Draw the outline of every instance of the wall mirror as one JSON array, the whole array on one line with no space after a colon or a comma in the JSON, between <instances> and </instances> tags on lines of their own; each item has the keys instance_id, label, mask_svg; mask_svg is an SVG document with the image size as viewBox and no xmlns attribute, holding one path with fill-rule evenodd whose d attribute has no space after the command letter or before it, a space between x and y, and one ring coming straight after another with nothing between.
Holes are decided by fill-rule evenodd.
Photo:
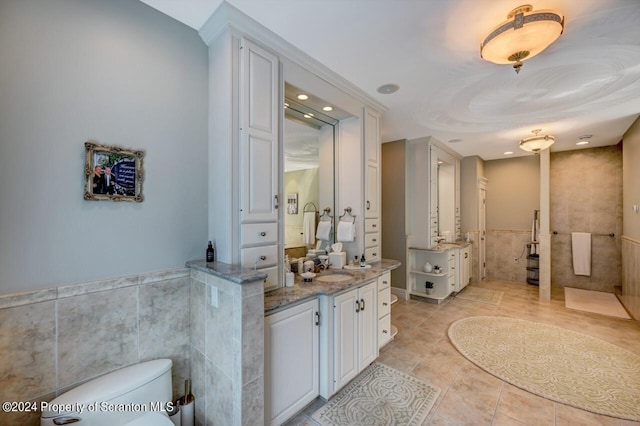
<instances>
[{"instance_id":1,"label":"wall mirror","mask_svg":"<svg viewBox=\"0 0 640 426\"><path fill-rule=\"evenodd\" d=\"M283 189L284 207L284 246L285 254L292 258L304 257L308 250L315 248L319 244L323 249L334 241L333 219L335 212L335 145L336 127L341 117L349 115L319 98L285 82L285 101L283 135L284 167ZM330 221L331 225L329 235L319 235L325 238L319 241L316 234L319 221Z\"/></svg>"},{"instance_id":2,"label":"wall mirror","mask_svg":"<svg viewBox=\"0 0 640 426\"><path fill-rule=\"evenodd\" d=\"M455 239L456 230L455 201L456 192L455 171L455 159L443 152L439 152L438 163L438 235Z\"/></svg>"}]
</instances>

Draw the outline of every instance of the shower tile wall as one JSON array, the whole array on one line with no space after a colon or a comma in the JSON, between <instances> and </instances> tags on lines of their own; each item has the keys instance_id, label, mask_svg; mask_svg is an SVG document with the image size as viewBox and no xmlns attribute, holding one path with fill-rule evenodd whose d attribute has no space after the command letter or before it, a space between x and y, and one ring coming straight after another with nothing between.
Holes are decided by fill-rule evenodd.
<instances>
[{"instance_id":1,"label":"shower tile wall","mask_svg":"<svg viewBox=\"0 0 640 426\"><path fill-rule=\"evenodd\" d=\"M531 241L531 230L507 230L491 229L486 231L486 272L488 278L500 279L524 282L526 281L527 273L526 269L527 263L525 246ZM513 262L513 259L519 257L518 263Z\"/></svg>"},{"instance_id":2,"label":"shower tile wall","mask_svg":"<svg viewBox=\"0 0 640 426\"><path fill-rule=\"evenodd\" d=\"M571 287L608 292L614 292L614 286L621 286L621 249L622 219L622 149L620 144L616 146L551 153L550 178L550 231L557 231L558 235L552 235L551 252L551 281L554 286ZM592 260L590 277L574 275L572 263L571 232L589 232L593 234L604 234L615 233L616 237L592 235Z\"/></svg>"},{"instance_id":3,"label":"shower tile wall","mask_svg":"<svg viewBox=\"0 0 640 426\"><path fill-rule=\"evenodd\" d=\"M2 382L0 389L0 401L49 401L57 395L94 377L127 365L156 358L172 358L173 365L174 396L179 396L185 379L189 377L189 269L179 269L117 279L56 288L0 297L0 375ZM39 425L39 413L0 413L0 425Z\"/></svg>"}]
</instances>

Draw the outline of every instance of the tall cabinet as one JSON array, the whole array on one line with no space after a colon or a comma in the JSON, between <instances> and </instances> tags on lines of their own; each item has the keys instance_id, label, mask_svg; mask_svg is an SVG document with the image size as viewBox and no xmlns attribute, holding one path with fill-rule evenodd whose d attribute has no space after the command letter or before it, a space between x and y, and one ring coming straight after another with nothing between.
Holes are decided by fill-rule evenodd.
<instances>
[{"instance_id":1,"label":"tall cabinet","mask_svg":"<svg viewBox=\"0 0 640 426\"><path fill-rule=\"evenodd\" d=\"M381 144L379 130L380 115L366 108L365 109L364 115L365 121L364 139L365 143L365 246L364 254L367 261L376 261L381 259L381 165Z\"/></svg>"}]
</instances>

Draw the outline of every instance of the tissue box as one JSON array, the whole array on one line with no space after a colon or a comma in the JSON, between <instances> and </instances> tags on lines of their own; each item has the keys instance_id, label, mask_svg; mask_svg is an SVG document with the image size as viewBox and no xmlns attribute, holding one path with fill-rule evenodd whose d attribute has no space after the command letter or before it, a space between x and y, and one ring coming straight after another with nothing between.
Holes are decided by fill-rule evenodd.
<instances>
[{"instance_id":1,"label":"tissue box","mask_svg":"<svg viewBox=\"0 0 640 426\"><path fill-rule=\"evenodd\" d=\"M346 252L333 252L329 254L329 258L330 268L333 269L342 269L346 264Z\"/></svg>"}]
</instances>

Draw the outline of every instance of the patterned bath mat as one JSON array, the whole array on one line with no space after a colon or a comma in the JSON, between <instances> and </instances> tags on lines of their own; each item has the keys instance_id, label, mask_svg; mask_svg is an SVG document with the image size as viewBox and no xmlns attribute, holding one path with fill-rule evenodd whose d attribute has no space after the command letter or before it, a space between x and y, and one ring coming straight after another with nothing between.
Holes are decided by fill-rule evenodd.
<instances>
[{"instance_id":1,"label":"patterned bath mat","mask_svg":"<svg viewBox=\"0 0 640 426\"><path fill-rule=\"evenodd\" d=\"M485 303L497 306L500 305L504 292L470 286L467 286L464 290L455 296L457 298Z\"/></svg>"},{"instance_id":2,"label":"patterned bath mat","mask_svg":"<svg viewBox=\"0 0 640 426\"><path fill-rule=\"evenodd\" d=\"M421 425L429 413L440 392L437 388L413 377L379 363L373 363L349 384L330 399L328 403L313 414L312 419L323 426L355 426L363 425L382 426Z\"/></svg>"},{"instance_id":3,"label":"patterned bath mat","mask_svg":"<svg viewBox=\"0 0 640 426\"><path fill-rule=\"evenodd\" d=\"M463 356L489 373L515 386L545 398L595 413L640 422L640 356L602 340L580 333L554 326L514 318L481 316L461 319L450 326L448 333L451 342Z\"/></svg>"}]
</instances>

